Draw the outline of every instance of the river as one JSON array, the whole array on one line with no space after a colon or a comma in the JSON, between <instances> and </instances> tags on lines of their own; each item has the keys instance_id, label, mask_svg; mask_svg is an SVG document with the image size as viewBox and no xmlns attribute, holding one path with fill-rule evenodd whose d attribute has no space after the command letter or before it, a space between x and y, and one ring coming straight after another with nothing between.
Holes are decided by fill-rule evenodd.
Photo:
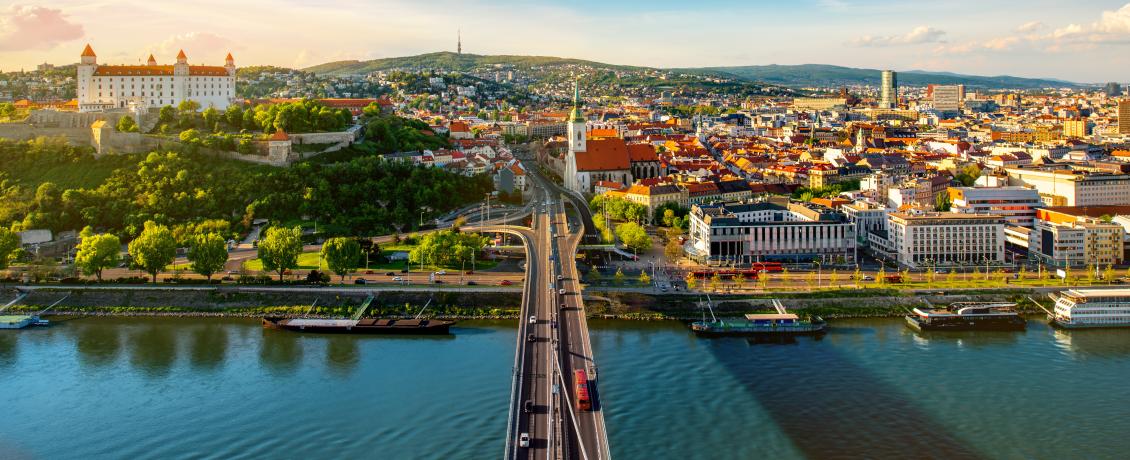
<instances>
[{"instance_id":1,"label":"river","mask_svg":"<svg viewBox=\"0 0 1130 460\"><path fill-rule=\"evenodd\" d=\"M1030 321L1028 332L914 334L896 318L833 321L831 332L821 339L799 338L789 343L756 343L741 338L697 339L677 322L593 321L593 344L600 367L600 387L613 453L617 459L810 458L1122 458L1130 446L1130 330L1057 331L1040 320ZM70 458L497 458L502 452L515 333L513 321L463 321L449 338L414 338L305 335L262 329L255 320L180 318L87 318L65 321L46 329L0 332L0 459Z\"/></svg>"}]
</instances>

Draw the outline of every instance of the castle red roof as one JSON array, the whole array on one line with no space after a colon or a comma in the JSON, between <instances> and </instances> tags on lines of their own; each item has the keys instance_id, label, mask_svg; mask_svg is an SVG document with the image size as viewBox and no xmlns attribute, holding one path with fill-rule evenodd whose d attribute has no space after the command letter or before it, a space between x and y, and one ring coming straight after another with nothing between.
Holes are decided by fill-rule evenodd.
<instances>
[{"instance_id":1,"label":"castle red roof","mask_svg":"<svg viewBox=\"0 0 1130 460\"><path fill-rule=\"evenodd\" d=\"M279 129L273 134L269 137L269 141L286 141L290 139L289 135L283 130Z\"/></svg>"},{"instance_id":2,"label":"castle red roof","mask_svg":"<svg viewBox=\"0 0 1130 460\"><path fill-rule=\"evenodd\" d=\"M82 57L94 57L96 56L92 48L88 43L81 54Z\"/></svg>"}]
</instances>

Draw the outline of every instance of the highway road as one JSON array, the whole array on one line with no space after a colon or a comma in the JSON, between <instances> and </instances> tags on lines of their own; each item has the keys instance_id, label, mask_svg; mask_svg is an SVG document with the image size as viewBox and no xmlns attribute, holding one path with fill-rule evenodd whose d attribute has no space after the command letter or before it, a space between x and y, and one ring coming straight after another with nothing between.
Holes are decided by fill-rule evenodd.
<instances>
[{"instance_id":1,"label":"highway road","mask_svg":"<svg viewBox=\"0 0 1130 460\"><path fill-rule=\"evenodd\" d=\"M515 370L508 424L506 459L606 459L610 457L598 387L599 381L588 330L575 261L577 247L584 236L584 222L569 223L562 195L535 174L534 212L530 236L525 240L527 251L527 274L515 358ZM578 408L575 373L582 370L590 380L592 409ZM528 445L522 446L523 435L528 435Z\"/></svg>"}]
</instances>

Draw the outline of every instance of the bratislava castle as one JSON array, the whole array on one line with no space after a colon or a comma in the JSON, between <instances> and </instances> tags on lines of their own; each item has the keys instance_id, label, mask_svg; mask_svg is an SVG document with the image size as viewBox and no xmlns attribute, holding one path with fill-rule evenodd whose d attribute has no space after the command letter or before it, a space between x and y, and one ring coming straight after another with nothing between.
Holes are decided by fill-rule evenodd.
<instances>
[{"instance_id":1,"label":"bratislava castle","mask_svg":"<svg viewBox=\"0 0 1130 460\"><path fill-rule=\"evenodd\" d=\"M175 106L186 100L197 101L202 108L214 107L220 110L226 109L235 97L235 81L236 69L232 55L227 53L224 67L189 65L184 50L179 52L174 65L159 65L151 54L146 65L99 65L94 51L88 44L83 51L77 70L77 96L80 113L119 108L140 109L170 105Z\"/></svg>"}]
</instances>

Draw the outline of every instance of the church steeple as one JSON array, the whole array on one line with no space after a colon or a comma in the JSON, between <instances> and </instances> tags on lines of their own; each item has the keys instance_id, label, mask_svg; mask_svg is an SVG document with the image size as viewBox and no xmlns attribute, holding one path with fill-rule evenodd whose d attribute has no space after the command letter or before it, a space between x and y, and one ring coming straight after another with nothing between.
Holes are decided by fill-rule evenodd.
<instances>
[{"instance_id":1,"label":"church steeple","mask_svg":"<svg viewBox=\"0 0 1130 460\"><path fill-rule=\"evenodd\" d=\"M585 121L581 107L579 92L579 81L575 81L573 104L573 108L570 114L569 123L579 122L584 123Z\"/></svg>"},{"instance_id":2,"label":"church steeple","mask_svg":"<svg viewBox=\"0 0 1130 460\"><path fill-rule=\"evenodd\" d=\"M461 55L461 49L462 51L461 44L461 30L457 30L457 54Z\"/></svg>"}]
</instances>

